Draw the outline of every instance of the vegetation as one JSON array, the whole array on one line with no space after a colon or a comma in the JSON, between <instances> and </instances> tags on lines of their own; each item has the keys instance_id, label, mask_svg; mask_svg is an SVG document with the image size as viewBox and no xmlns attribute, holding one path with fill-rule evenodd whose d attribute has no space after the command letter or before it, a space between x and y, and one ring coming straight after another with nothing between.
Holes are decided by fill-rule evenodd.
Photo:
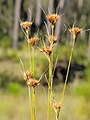
<instances>
[{"instance_id":1,"label":"vegetation","mask_svg":"<svg viewBox=\"0 0 90 120\"><path fill-rule=\"evenodd\" d=\"M37 0L34 2L31 0L25 1L19 0L13 1L9 1L1 0L0 3L0 16L1 14L0 21L1 19L0 28L0 80L0 119L5 120L11 120L9 119L17 120L24 119L31 120L42 119L55 120L53 119L60 120L58 119L67 120L77 119L84 120L89 120L90 116L90 89L89 91L90 85L89 75L90 71L90 42L89 25L90 27L89 18L90 18L89 11L89 0L84 1L80 0L79 1L75 0L74 2L67 0L58 0L54 1L54 0L47 1L43 0L43 5L41 0ZM64 67L66 64L66 70L64 74L63 83L59 81L55 86L53 82L54 77L54 73L57 66L58 61L67 61L67 65L65 62ZM75 64L80 65L85 69L80 71L76 70L73 77L69 78L72 73L73 75L73 70L71 69L74 63L75 70L76 68ZM61 80L63 76L61 70L62 66L59 71L58 75ZM70 78L72 83L67 83ZM18 28L20 24L21 29ZM42 86L46 84L48 86ZM7 8L9 10L6 12ZM27 84L27 89L25 88ZM35 14L32 12L35 11ZM63 63L60 64L63 66Z\"/></svg>"}]
</instances>

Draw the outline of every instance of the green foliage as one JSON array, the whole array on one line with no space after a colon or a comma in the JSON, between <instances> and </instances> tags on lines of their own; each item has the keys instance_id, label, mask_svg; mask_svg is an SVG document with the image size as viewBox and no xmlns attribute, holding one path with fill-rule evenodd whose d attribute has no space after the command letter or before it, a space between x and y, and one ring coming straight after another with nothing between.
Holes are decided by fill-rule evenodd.
<instances>
[{"instance_id":1,"label":"green foliage","mask_svg":"<svg viewBox=\"0 0 90 120\"><path fill-rule=\"evenodd\" d=\"M3 37L0 41L0 47L3 47L4 49L8 48L12 46L12 42L10 37L8 36Z\"/></svg>"},{"instance_id":2,"label":"green foliage","mask_svg":"<svg viewBox=\"0 0 90 120\"><path fill-rule=\"evenodd\" d=\"M79 38L79 41L77 38L77 40L74 47L73 57L73 61L77 61L78 63L85 64L86 59L87 45L85 39L83 41L81 38L81 42ZM69 58L71 47L70 43L67 43L65 46L65 42L64 44L59 44L58 47L55 52L56 54L55 55L55 59L58 55L58 59L62 60L69 59ZM78 55L77 53L78 51Z\"/></svg>"},{"instance_id":3,"label":"green foliage","mask_svg":"<svg viewBox=\"0 0 90 120\"><path fill-rule=\"evenodd\" d=\"M0 87L6 87L7 86L8 80L11 80L9 79L9 76L3 73L0 73ZM5 72L6 73L6 72Z\"/></svg>"},{"instance_id":4,"label":"green foliage","mask_svg":"<svg viewBox=\"0 0 90 120\"><path fill-rule=\"evenodd\" d=\"M10 60L14 62L16 62L20 59L19 58L18 52L12 49L8 49L2 48L0 52L0 60L6 60L4 59Z\"/></svg>"},{"instance_id":5,"label":"green foliage","mask_svg":"<svg viewBox=\"0 0 90 120\"><path fill-rule=\"evenodd\" d=\"M90 65L86 68L85 73L85 77L90 84Z\"/></svg>"},{"instance_id":6,"label":"green foliage","mask_svg":"<svg viewBox=\"0 0 90 120\"><path fill-rule=\"evenodd\" d=\"M9 83L7 87L7 91L11 94L13 95L17 95L21 93L22 89L22 86L20 84L16 83Z\"/></svg>"},{"instance_id":7,"label":"green foliage","mask_svg":"<svg viewBox=\"0 0 90 120\"><path fill-rule=\"evenodd\" d=\"M20 71L21 68L19 67L21 67L19 62L19 64L15 62L16 63L7 61L1 61L0 64L0 69L1 67L0 72L0 88L2 88L6 89L9 83L16 83L16 82L22 85L24 85L24 81L23 79L22 81L23 77Z\"/></svg>"},{"instance_id":8,"label":"green foliage","mask_svg":"<svg viewBox=\"0 0 90 120\"><path fill-rule=\"evenodd\" d=\"M80 83L76 89L76 94L80 96L87 97L89 97L90 95L90 89L89 91L90 86L86 83Z\"/></svg>"},{"instance_id":9,"label":"green foliage","mask_svg":"<svg viewBox=\"0 0 90 120\"><path fill-rule=\"evenodd\" d=\"M7 59L11 59L13 61L17 62L19 59L18 53L14 50L10 49L8 49L7 52Z\"/></svg>"},{"instance_id":10,"label":"green foliage","mask_svg":"<svg viewBox=\"0 0 90 120\"><path fill-rule=\"evenodd\" d=\"M20 76L17 75L16 77L15 73L9 71L9 69L0 73L0 87L5 88L7 87L9 83L12 83L17 81L18 84L20 80L21 81ZM21 82L22 84L23 82L24 81ZM12 76L12 74L13 74L13 75Z\"/></svg>"}]
</instances>

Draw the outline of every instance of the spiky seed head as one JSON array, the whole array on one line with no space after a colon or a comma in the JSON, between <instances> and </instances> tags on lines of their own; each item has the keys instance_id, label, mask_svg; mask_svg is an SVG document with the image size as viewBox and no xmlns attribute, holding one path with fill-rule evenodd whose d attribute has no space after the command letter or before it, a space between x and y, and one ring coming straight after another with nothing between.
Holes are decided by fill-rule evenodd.
<instances>
[{"instance_id":1,"label":"spiky seed head","mask_svg":"<svg viewBox=\"0 0 90 120\"><path fill-rule=\"evenodd\" d=\"M73 35L71 36L75 36L75 37L80 33L82 29L81 29L77 27L74 27L69 29L68 28L69 32Z\"/></svg>"},{"instance_id":2,"label":"spiky seed head","mask_svg":"<svg viewBox=\"0 0 90 120\"><path fill-rule=\"evenodd\" d=\"M49 14L51 15L47 15L47 17L48 21L52 24L50 25L55 25L58 20L60 16L56 14Z\"/></svg>"},{"instance_id":3,"label":"spiky seed head","mask_svg":"<svg viewBox=\"0 0 90 120\"><path fill-rule=\"evenodd\" d=\"M29 30L32 24L32 22L24 21L26 22L21 22L21 24L20 24L23 29L25 30Z\"/></svg>"},{"instance_id":4,"label":"spiky seed head","mask_svg":"<svg viewBox=\"0 0 90 120\"><path fill-rule=\"evenodd\" d=\"M34 46L38 40L38 37L33 37L27 40L29 45L30 43L33 47Z\"/></svg>"},{"instance_id":5,"label":"spiky seed head","mask_svg":"<svg viewBox=\"0 0 90 120\"><path fill-rule=\"evenodd\" d=\"M31 86L32 87L37 87L35 86L39 85L39 81L34 79L30 79L27 81L27 85Z\"/></svg>"},{"instance_id":6,"label":"spiky seed head","mask_svg":"<svg viewBox=\"0 0 90 120\"><path fill-rule=\"evenodd\" d=\"M41 52L43 52L50 56L52 52L52 48L48 46L43 46L41 50Z\"/></svg>"},{"instance_id":7,"label":"spiky seed head","mask_svg":"<svg viewBox=\"0 0 90 120\"><path fill-rule=\"evenodd\" d=\"M62 104L58 102L54 101L53 104L53 108L55 111L56 112L60 110L62 106Z\"/></svg>"}]
</instances>

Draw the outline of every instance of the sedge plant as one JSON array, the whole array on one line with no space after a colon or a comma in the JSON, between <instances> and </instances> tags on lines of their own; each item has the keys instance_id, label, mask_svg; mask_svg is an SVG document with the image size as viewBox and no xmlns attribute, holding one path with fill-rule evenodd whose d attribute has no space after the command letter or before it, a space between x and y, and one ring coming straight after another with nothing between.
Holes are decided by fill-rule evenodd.
<instances>
[{"instance_id":1,"label":"sedge plant","mask_svg":"<svg viewBox=\"0 0 90 120\"><path fill-rule=\"evenodd\" d=\"M59 120L59 116L60 110L61 109L65 94L66 88L69 72L72 59L74 47L77 35L83 30L77 27L74 27L74 24L73 27L68 29L72 36L72 46L69 59L65 81L62 92L61 96L61 100L60 98L59 102L54 99L54 102L53 99L53 95L52 91L53 87L53 72L54 56L54 48L55 42L56 44L58 40L57 39L54 35L54 29L57 22L60 17L61 16L56 13L56 14L52 14L46 15L46 17L50 24L51 28L51 33L50 35L47 26L46 22L45 24L47 29L48 34L48 38L49 44L48 46L44 44L41 48L39 47L37 47L46 57L48 61L48 93L47 102L48 100L48 120L53 120L52 112L54 108L56 119L57 120ZM30 27L31 29L32 23L33 22L27 21L25 22L21 22L20 24L26 38L27 42L28 53L29 59L29 69L27 72L24 68L23 62L21 61L20 61L22 65L24 70L24 74L23 75L25 80L28 87L29 98L30 106L30 120L34 120L38 119L36 117L36 86L39 85L40 81L42 77L45 73L47 70L42 74L39 80L36 80L35 77L35 61L34 56L36 44L36 42L40 39L36 36L32 37L29 37Z\"/></svg>"},{"instance_id":2,"label":"sedge plant","mask_svg":"<svg viewBox=\"0 0 90 120\"><path fill-rule=\"evenodd\" d=\"M38 41L38 37L33 37L29 38L29 34L30 28L32 24L32 22L28 22L30 21L26 22L21 22L21 24L20 24L23 31L26 37L28 49L29 61L30 64L29 67L30 65L29 69L31 69L27 72L24 72L24 79L28 82L26 82L28 86L29 99L30 103L30 110L31 120L36 120L36 101L35 88L37 84L38 86L39 81L38 81L32 78L34 78L34 47L37 41Z\"/></svg>"},{"instance_id":3,"label":"sedge plant","mask_svg":"<svg viewBox=\"0 0 90 120\"><path fill-rule=\"evenodd\" d=\"M56 120L59 120L59 116L60 110L61 109L64 98L65 94L66 87L69 74L70 68L71 63L74 49L74 47L77 35L81 32L82 29L78 28L79 27L74 27L74 24L73 27L69 29L68 29L71 34L72 38L72 46L70 54L69 61L68 65L67 70L65 81L62 92L60 101L58 102L54 100L53 105L54 110L56 114Z\"/></svg>"}]
</instances>

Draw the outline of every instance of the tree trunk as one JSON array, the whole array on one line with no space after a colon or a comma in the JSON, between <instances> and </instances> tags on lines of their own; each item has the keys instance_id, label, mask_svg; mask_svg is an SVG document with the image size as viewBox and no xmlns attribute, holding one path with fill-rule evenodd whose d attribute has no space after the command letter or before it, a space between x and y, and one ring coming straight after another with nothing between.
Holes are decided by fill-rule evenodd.
<instances>
[{"instance_id":1,"label":"tree trunk","mask_svg":"<svg viewBox=\"0 0 90 120\"><path fill-rule=\"evenodd\" d=\"M57 37L58 40L61 35L62 33L62 28L64 24L63 23L64 19L63 21L64 17L64 15L61 15L59 19L56 24L55 33L56 38ZM68 0L60 0L59 2L61 13L63 14L65 10L66 2ZM58 42L60 41L59 39Z\"/></svg>"},{"instance_id":2,"label":"tree trunk","mask_svg":"<svg viewBox=\"0 0 90 120\"><path fill-rule=\"evenodd\" d=\"M83 6L83 2L85 1L81 0L78 0L78 7L80 10Z\"/></svg>"},{"instance_id":3,"label":"tree trunk","mask_svg":"<svg viewBox=\"0 0 90 120\"><path fill-rule=\"evenodd\" d=\"M89 32L89 36L88 45L88 51L87 56L89 60L90 58L90 34Z\"/></svg>"},{"instance_id":4,"label":"tree trunk","mask_svg":"<svg viewBox=\"0 0 90 120\"><path fill-rule=\"evenodd\" d=\"M33 5L33 0L29 0L29 5L28 16L28 20L31 21L32 19L33 8L34 4Z\"/></svg>"},{"instance_id":5,"label":"tree trunk","mask_svg":"<svg viewBox=\"0 0 90 120\"><path fill-rule=\"evenodd\" d=\"M41 23L41 7L40 6L41 5L41 0L37 0L37 5L36 5L36 19L35 19L35 24L36 24L37 30L39 27ZM39 4L40 4L40 5Z\"/></svg>"},{"instance_id":6,"label":"tree trunk","mask_svg":"<svg viewBox=\"0 0 90 120\"><path fill-rule=\"evenodd\" d=\"M13 36L13 48L16 49L18 48L18 34L19 22L20 12L21 4L21 0L16 0L15 5L14 18L14 23Z\"/></svg>"}]
</instances>

